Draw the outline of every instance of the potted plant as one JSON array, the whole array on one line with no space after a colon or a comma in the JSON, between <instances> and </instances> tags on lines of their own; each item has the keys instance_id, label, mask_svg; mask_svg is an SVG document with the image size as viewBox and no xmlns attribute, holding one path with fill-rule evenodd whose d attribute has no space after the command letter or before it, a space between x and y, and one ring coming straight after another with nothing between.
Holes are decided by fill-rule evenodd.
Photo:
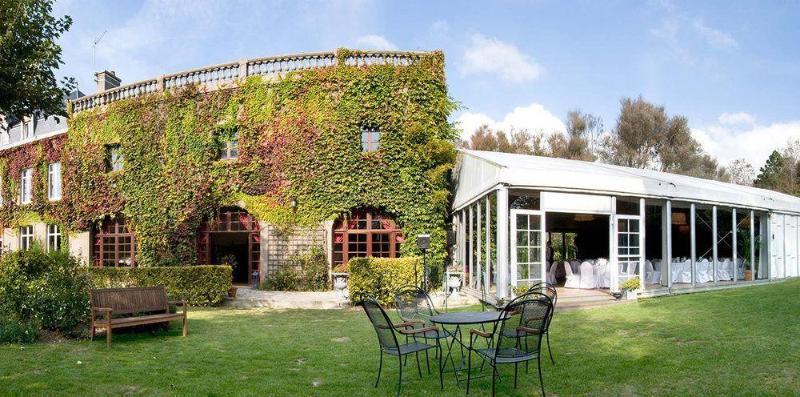
<instances>
[{"instance_id":1,"label":"potted plant","mask_svg":"<svg viewBox=\"0 0 800 397\"><path fill-rule=\"evenodd\" d=\"M620 288L623 292L627 299L637 299L637 290L641 287L640 281L638 277L633 277L626 280L620 284Z\"/></svg>"}]
</instances>

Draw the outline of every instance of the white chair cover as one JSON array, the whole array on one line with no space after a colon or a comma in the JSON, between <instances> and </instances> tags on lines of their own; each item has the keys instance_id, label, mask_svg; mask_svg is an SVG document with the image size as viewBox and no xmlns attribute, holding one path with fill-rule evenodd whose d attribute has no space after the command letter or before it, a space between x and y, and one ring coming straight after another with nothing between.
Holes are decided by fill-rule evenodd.
<instances>
[{"instance_id":1,"label":"white chair cover","mask_svg":"<svg viewBox=\"0 0 800 397\"><path fill-rule=\"evenodd\" d=\"M696 262L696 283L705 283L713 281L712 270L712 265L707 258L703 258L698 262Z\"/></svg>"},{"instance_id":2,"label":"white chair cover","mask_svg":"<svg viewBox=\"0 0 800 397\"><path fill-rule=\"evenodd\" d=\"M718 263L717 274L717 281L728 281L732 279L731 274L733 274L731 270L732 270L732 262L729 258L725 258L725 259Z\"/></svg>"},{"instance_id":3,"label":"white chair cover","mask_svg":"<svg viewBox=\"0 0 800 397\"><path fill-rule=\"evenodd\" d=\"M604 258L599 258L597 261L595 266L596 270L595 282L597 288L610 288L610 274L608 268L608 261Z\"/></svg>"},{"instance_id":4,"label":"white chair cover","mask_svg":"<svg viewBox=\"0 0 800 397\"><path fill-rule=\"evenodd\" d=\"M581 271L580 276L580 288L585 289L591 289L595 288L596 284L595 280L594 267L589 261L584 261L580 266Z\"/></svg>"},{"instance_id":5,"label":"white chair cover","mask_svg":"<svg viewBox=\"0 0 800 397\"><path fill-rule=\"evenodd\" d=\"M551 284L556 284L556 282L555 271L557 267L557 263L555 262L547 266L548 270L546 278L547 282Z\"/></svg>"},{"instance_id":6,"label":"white chair cover","mask_svg":"<svg viewBox=\"0 0 800 397\"><path fill-rule=\"evenodd\" d=\"M565 262L565 266L564 266L566 274L566 279L564 287L567 288L580 288L580 275L573 272L571 264Z\"/></svg>"},{"instance_id":7,"label":"white chair cover","mask_svg":"<svg viewBox=\"0 0 800 397\"><path fill-rule=\"evenodd\" d=\"M677 261L672 263L673 282L678 283L691 283L691 259L687 259L684 261Z\"/></svg>"},{"instance_id":8,"label":"white chair cover","mask_svg":"<svg viewBox=\"0 0 800 397\"><path fill-rule=\"evenodd\" d=\"M637 275L638 266L638 262L630 262L627 264L627 268L626 272L629 277L633 277Z\"/></svg>"},{"instance_id":9,"label":"white chair cover","mask_svg":"<svg viewBox=\"0 0 800 397\"><path fill-rule=\"evenodd\" d=\"M570 265L574 274L579 274L580 272L580 262L576 261L572 261L571 260Z\"/></svg>"},{"instance_id":10,"label":"white chair cover","mask_svg":"<svg viewBox=\"0 0 800 397\"><path fill-rule=\"evenodd\" d=\"M659 284L661 277L661 272L655 270L651 261L647 260L645 262L645 276L648 284Z\"/></svg>"}]
</instances>

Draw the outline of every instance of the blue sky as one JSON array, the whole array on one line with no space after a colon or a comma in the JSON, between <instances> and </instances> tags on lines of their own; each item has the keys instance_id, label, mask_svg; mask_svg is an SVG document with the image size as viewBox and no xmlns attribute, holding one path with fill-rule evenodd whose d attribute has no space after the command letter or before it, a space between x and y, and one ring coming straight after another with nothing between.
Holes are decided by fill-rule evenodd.
<instances>
[{"instance_id":1,"label":"blue sky","mask_svg":"<svg viewBox=\"0 0 800 397\"><path fill-rule=\"evenodd\" d=\"M445 52L450 93L464 108L453 116L467 131L484 122L498 128L525 128L550 133L563 128L562 121L569 109L578 109L601 116L607 130L614 127L621 97L642 95L645 99L665 106L669 113L687 115L696 138L724 164L742 156L758 167L772 149L800 136L800 1L749 2L608 1L506 1L502 2L358 1L301 2L297 1L114 1L58 0L55 10L72 16L75 24L62 40L65 64L60 73L78 78L83 92L93 92L92 71L103 69L115 70L125 83L200 66L251 57L334 49L338 47L423 50L440 49ZM108 31L98 45L93 66L92 40L104 31Z\"/></svg>"}]
</instances>

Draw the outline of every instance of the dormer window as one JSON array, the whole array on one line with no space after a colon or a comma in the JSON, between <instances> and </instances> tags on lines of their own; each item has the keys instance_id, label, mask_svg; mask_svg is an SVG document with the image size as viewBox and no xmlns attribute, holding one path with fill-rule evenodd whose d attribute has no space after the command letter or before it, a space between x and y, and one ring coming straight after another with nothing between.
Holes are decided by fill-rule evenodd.
<instances>
[{"instance_id":1,"label":"dormer window","mask_svg":"<svg viewBox=\"0 0 800 397\"><path fill-rule=\"evenodd\" d=\"M362 128L361 133L361 140L362 152L372 152L376 151L380 148L380 144L381 132L376 128Z\"/></svg>"},{"instance_id":2,"label":"dormer window","mask_svg":"<svg viewBox=\"0 0 800 397\"><path fill-rule=\"evenodd\" d=\"M28 121L23 121L22 124L22 140L30 139L31 135L31 123Z\"/></svg>"},{"instance_id":3,"label":"dormer window","mask_svg":"<svg viewBox=\"0 0 800 397\"><path fill-rule=\"evenodd\" d=\"M238 131L233 130L231 131L220 131L218 134L218 138L220 142L220 149L218 157L219 160L232 160L237 159L239 154L238 147Z\"/></svg>"},{"instance_id":4,"label":"dormer window","mask_svg":"<svg viewBox=\"0 0 800 397\"><path fill-rule=\"evenodd\" d=\"M121 151L120 144L114 144L112 145L106 145L106 163L107 171L121 171L124 166L124 156Z\"/></svg>"}]
</instances>

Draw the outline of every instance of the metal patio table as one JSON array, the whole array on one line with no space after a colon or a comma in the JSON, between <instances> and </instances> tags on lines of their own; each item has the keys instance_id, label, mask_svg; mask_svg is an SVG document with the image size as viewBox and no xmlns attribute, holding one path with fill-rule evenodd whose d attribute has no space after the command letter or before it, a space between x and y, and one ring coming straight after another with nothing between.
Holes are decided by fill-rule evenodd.
<instances>
[{"instance_id":1,"label":"metal patio table","mask_svg":"<svg viewBox=\"0 0 800 397\"><path fill-rule=\"evenodd\" d=\"M466 370L471 370L471 368L466 368L466 356L464 352L470 346L462 339L463 335L461 330L462 326L471 325L479 325L482 327L488 324L493 324L502 320L503 312L494 311L488 312L477 312L470 311L466 312L450 312L437 315L430 318L431 322L439 325L452 337L448 345L448 353L444 360L444 364L440 371L445 372L454 372L458 384L463 380L459 377L459 373ZM453 357L453 347L456 342L460 345L461 358L458 367ZM449 361L452 367L449 371L445 371L444 367L448 362ZM449 330L445 326L450 326L455 327ZM469 331L466 336L469 338ZM470 354L468 350L466 354Z\"/></svg>"}]
</instances>

